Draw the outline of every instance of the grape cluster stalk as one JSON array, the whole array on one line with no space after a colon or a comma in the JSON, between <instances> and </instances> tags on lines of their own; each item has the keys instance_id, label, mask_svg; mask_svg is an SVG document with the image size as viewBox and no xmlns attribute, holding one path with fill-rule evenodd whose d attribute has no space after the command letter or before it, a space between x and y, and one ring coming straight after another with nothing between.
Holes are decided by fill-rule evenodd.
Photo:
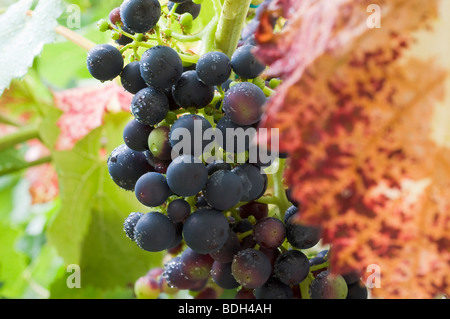
<instances>
[{"instance_id":1,"label":"grape cluster stalk","mask_svg":"<svg viewBox=\"0 0 450 319\"><path fill-rule=\"evenodd\" d=\"M256 45L254 35L261 13L271 1L232 0L222 4L220 0L211 0L215 14L200 31L194 28L206 2L199 0L160 1L156 0L124 0L120 7L112 8L107 19L98 22L99 31L111 33L111 43L97 45L88 52L87 67L93 77L102 82L118 79L125 90L134 95L129 109L132 117L123 129L123 143L112 151L107 161L110 178L123 190L135 193L137 201L147 207L148 211L130 212L123 225L125 235L141 249L151 252L166 252L165 264L150 270L135 282L136 298L158 298L174 296L182 290L187 290L194 298L218 298L224 290L234 291L234 298L241 299L342 298L367 298L367 290L361 285L358 274L336 275L330 273L328 259L329 249L320 249L321 229L299 223L302 205L291 198L289 188L283 182L283 170L289 159L285 154L279 154L273 144L261 143L258 124L264 113L264 105L281 83L280 79L266 77L266 67L252 54ZM274 22L274 30L282 28L286 21ZM239 14L229 14L239 6Z\"/></svg>"}]
</instances>

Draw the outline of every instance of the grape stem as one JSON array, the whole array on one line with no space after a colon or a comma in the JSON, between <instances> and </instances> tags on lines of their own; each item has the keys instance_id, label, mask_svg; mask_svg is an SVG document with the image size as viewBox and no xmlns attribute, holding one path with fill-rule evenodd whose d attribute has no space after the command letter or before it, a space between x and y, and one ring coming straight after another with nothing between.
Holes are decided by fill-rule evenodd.
<instances>
[{"instance_id":1,"label":"grape stem","mask_svg":"<svg viewBox=\"0 0 450 319\"><path fill-rule=\"evenodd\" d=\"M237 47L241 34L241 32L244 26L251 0L225 0L215 34L215 47L224 53L230 58Z\"/></svg>"}]
</instances>

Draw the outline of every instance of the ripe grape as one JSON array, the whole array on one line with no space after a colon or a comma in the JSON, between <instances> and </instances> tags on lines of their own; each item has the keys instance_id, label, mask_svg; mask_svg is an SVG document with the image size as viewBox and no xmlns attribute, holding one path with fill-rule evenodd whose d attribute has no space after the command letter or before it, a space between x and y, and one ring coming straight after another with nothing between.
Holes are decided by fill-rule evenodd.
<instances>
[{"instance_id":1,"label":"ripe grape","mask_svg":"<svg viewBox=\"0 0 450 319\"><path fill-rule=\"evenodd\" d=\"M185 0L181 1L169 1L168 3L168 7L170 11L175 3L179 3L178 7L175 9L175 13L180 14L186 13L190 13L192 15L193 19L197 18L199 14L201 9L201 5L193 3L191 0Z\"/></svg>"},{"instance_id":2,"label":"ripe grape","mask_svg":"<svg viewBox=\"0 0 450 319\"><path fill-rule=\"evenodd\" d=\"M124 61L122 55L118 49L113 46L109 44L98 44L88 52L87 59L86 61L88 70L93 77L101 81L108 81L113 79L118 76L122 72Z\"/></svg>"},{"instance_id":3,"label":"ripe grape","mask_svg":"<svg viewBox=\"0 0 450 319\"><path fill-rule=\"evenodd\" d=\"M237 235L233 230L229 229L229 233L228 238L224 245L219 249L215 251L210 253L210 256L216 261L223 263L231 263L235 254L241 249L239 239Z\"/></svg>"},{"instance_id":4,"label":"ripe grape","mask_svg":"<svg viewBox=\"0 0 450 319\"><path fill-rule=\"evenodd\" d=\"M194 212L185 220L183 228L183 236L187 246L188 246L196 252L202 254L210 253L216 251L222 247L228 239L229 233L229 226L228 221L224 215L219 211L212 209L207 209L203 208Z\"/></svg>"},{"instance_id":5,"label":"ripe grape","mask_svg":"<svg viewBox=\"0 0 450 319\"><path fill-rule=\"evenodd\" d=\"M140 62L140 69L141 75L147 85L162 89L168 88L175 84L181 77L183 68L181 59L176 51L170 47L163 45L157 45L145 51L142 55Z\"/></svg>"},{"instance_id":6,"label":"ripe grape","mask_svg":"<svg viewBox=\"0 0 450 319\"><path fill-rule=\"evenodd\" d=\"M113 150L108 158L107 162L109 174L113 181L120 187L124 189L133 191L137 180L144 174L153 170L149 164L144 153L130 149L126 144L122 144Z\"/></svg>"},{"instance_id":7,"label":"ripe grape","mask_svg":"<svg viewBox=\"0 0 450 319\"><path fill-rule=\"evenodd\" d=\"M189 247L187 247L181 254L180 263L181 263L180 267L182 272L190 279L198 280L201 279L206 279L209 277L210 273L214 260L209 254L200 254L196 252Z\"/></svg>"},{"instance_id":8,"label":"ripe grape","mask_svg":"<svg viewBox=\"0 0 450 319\"><path fill-rule=\"evenodd\" d=\"M137 212L133 212L129 214L129 215L125 220L123 226L124 232L125 230L126 235L130 240L134 241L135 236L134 235L135 227L137 222L143 215L143 213Z\"/></svg>"},{"instance_id":9,"label":"ripe grape","mask_svg":"<svg viewBox=\"0 0 450 319\"><path fill-rule=\"evenodd\" d=\"M232 153L240 153L245 151L249 149L251 141L252 141L256 134L256 130L250 125L240 125L233 122L230 117L225 115L217 122L216 129L216 135L219 130L222 138L216 138L218 145L222 147L226 151Z\"/></svg>"},{"instance_id":10,"label":"ripe grape","mask_svg":"<svg viewBox=\"0 0 450 319\"><path fill-rule=\"evenodd\" d=\"M140 73L140 64L137 60L133 62L131 62L124 67L120 75L121 79L121 83L124 89L133 94L135 94L139 91L147 86Z\"/></svg>"},{"instance_id":11,"label":"ripe grape","mask_svg":"<svg viewBox=\"0 0 450 319\"><path fill-rule=\"evenodd\" d=\"M264 193L267 187L267 176L261 173L259 168L251 164L245 163L235 167L232 171L234 173L240 177L243 184L243 190L241 201L251 201L261 197Z\"/></svg>"},{"instance_id":12,"label":"ripe grape","mask_svg":"<svg viewBox=\"0 0 450 319\"><path fill-rule=\"evenodd\" d=\"M235 278L239 283L242 286L246 288L254 288L261 287L269 278L272 271L271 263L267 256L263 253L254 249L250 248L243 250L239 251L235 256L232 262L232 273Z\"/></svg>"},{"instance_id":13,"label":"ripe grape","mask_svg":"<svg viewBox=\"0 0 450 319\"><path fill-rule=\"evenodd\" d=\"M198 156L209 149L206 149L214 139L213 133L209 139L204 134L213 127L210 122L205 118L196 114L185 114L178 118L173 124L171 128L169 138L174 154L189 154Z\"/></svg>"},{"instance_id":14,"label":"ripe grape","mask_svg":"<svg viewBox=\"0 0 450 319\"><path fill-rule=\"evenodd\" d=\"M210 163L206 166L208 171L208 175L212 175L215 172L219 170L231 170L231 165L228 163L221 161L217 161L217 160Z\"/></svg>"},{"instance_id":15,"label":"ripe grape","mask_svg":"<svg viewBox=\"0 0 450 319\"><path fill-rule=\"evenodd\" d=\"M188 289L194 291L198 291L204 288L207 282L207 279L200 279L196 280L188 277L183 273L181 261L181 257L179 256L172 259L165 265L164 270L163 276L170 288L171 287L175 287L179 289Z\"/></svg>"},{"instance_id":16,"label":"ripe grape","mask_svg":"<svg viewBox=\"0 0 450 319\"><path fill-rule=\"evenodd\" d=\"M255 78L261 74L265 69L265 65L258 61L252 51L255 49L255 46L248 44L240 47L234 52L231 58L231 65L234 72L239 76L245 79L251 79Z\"/></svg>"},{"instance_id":17,"label":"ripe grape","mask_svg":"<svg viewBox=\"0 0 450 319\"><path fill-rule=\"evenodd\" d=\"M211 273L211 274L213 281L220 287L224 289L231 289L239 287L239 284L234 277L231 270L232 266L231 262L227 263L223 263L216 261L215 260L212 266Z\"/></svg>"},{"instance_id":18,"label":"ripe grape","mask_svg":"<svg viewBox=\"0 0 450 319\"><path fill-rule=\"evenodd\" d=\"M152 252L162 251L169 248L175 240L177 236L175 226L171 220L164 214L157 212L150 212L143 215L138 221L135 227L135 232L134 232L136 244L142 249Z\"/></svg>"},{"instance_id":19,"label":"ripe grape","mask_svg":"<svg viewBox=\"0 0 450 319\"><path fill-rule=\"evenodd\" d=\"M226 115L235 123L241 125L251 125L257 123L260 119L263 113L262 108L266 101L266 96L260 88L254 84L249 82L240 82L231 87L225 94L223 105L223 109Z\"/></svg>"},{"instance_id":20,"label":"ripe grape","mask_svg":"<svg viewBox=\"0 0 450 319\"><path fill-rule=\"evenodd\" d=\"M171 191L167 183L165 176L159 173L155 172L150 172L141 176L137 181L135 187L135 193L138 200L143 204L150 207L155 207L160 205L164 203L170 195Z\"/></svg>"},{"instance_id":21,"label":"ripe grape","mask_svg":"<svg viewBox=\"0 0 450 319\"><path fill-rule=\"evenodd\" d=\"M259 220L268 216L268 205L263 203L260 203L255 201L251 201L247 203L240 206L239 207L239 216L242 218L247 218L251 215L255 217L256 220Z\"/></svg>"},{"instance_id":22,"label":"ripe grape","mask_svg":"<svg viewBox=\"0 0 450 319\"><path fill-rule=\"evenodd\" d=\"M174 223L180 222L184 222L184 220L188 217L191 212L191 207L187 201L182 198L178 198L170 202L167 207L167 214L171 219Z\"/></svg>"},{"instance_id":23,"label":"ripe grape","mask_svg":"<svg viewBox=\"0 0 450 319\"><path fill-rule=\"evenodd\" d=\"M213 100L214 96L214 87L206 85L198 79L196 71L190 70L183 73L176 84L172 88L172 94L175 101L180 107L185 108L193 107L198 108L202 108L206 106Z\"/></svg>"},{"instance_id":24,"label":"ripe grape","mask_svg":"<svg viewBox=\"0 0 450 319\"><path fill-rule=\"evenodd\" d=\"M293 294L292 290L290 286L280 281L274 277L270 277L264 285L255 289L254 292L256 299L293 299Z\"/></svg>"},{"instance_id":25,"label":"ripe grape","mask_svg":"<svg viewBox=\"0 0 450 319\"><path fill-rule=\"evenodd\" d=\"M316 245L320 241L321 237L321 228L319 227L304 225L297 222L294 218L290 218L286 224L286 236L289 243L294 247L300 249L307 249L312 247Z\"/></svg>"},{"instance_id":26,"label":"ripe grape","mask_svg":"<svg viewBox=\"0 0 450 319\"><path fill-rule=\"evenodd\" d=\"M206 184L208 177L206 166L202 163L195 160L193 156L187 155L183 155L174 159L168 166L166 174L168 184L171 190L176 194L182 196L191 196L195 195L200 191L201 191Z\"/></svg>"},{"instance_id":27,"label":"ripe grape","mask_svg":"<svg viewBox=\"0 0 450 319\"><path fill-rule=\"evenodd\" d=\"M268 248L276 248L280 246L284 241L286 237L286 230L284 224L278 219L274 217L268 217L261 219L255 224L254 229L254 237L256 241L261 247Z\"/></svg>"},{"instance_id":28,"label":"ripe grape","mask_svg":"<svg viewBox=\"0 0 450 319\"><path fill-rule=\"evenodd\" d=\"M197 62L196 69L197 75L200 80L205 84L211 86L221 85L223 83L230 77L231 73L231 64L230 60L227 55L221 52L215 51L211 51L201 56Z\"/></svg>"},{"instance_id":29,"label":"ripe grape","mask_svg":"<svg viewBox=\"0 0 450 319\"><path fill-rule=\"evenodd\" d=\"M160 4L158 0L125 0L120 7L120 15L121 19L125 26L134 32L139 33L144 33L148 31L154 27L157 23L160 17L161 13L161 8Z\"/></svg>"},{"instance_id":30,"label":"ripe grape","mask_svg":"<svg viewBox=\"0 0 450 319\"><path fill-rule=\"evenodd\" d=\"M309 272L310 267L309 262L307 256L298 250L290 250L283 253L276 259L274 267L274 271L275 275L279 280L285 284L290 285L294 285L298 284L304 280L307 276Z\"/></svg>"},{"instance_id":31,"label":"ripe grape","mask_svg":"<svg viewBox=\"0 0 450 319\"><path fill-rule=\"evenodd\" d=\"M242 196L243 190L243 185L240 177L231 171L227 170L220 170L213 173L209 178L207 182L205 187L204 194L205 198L209 205L219 210L225 210L230 208L237 204L240 200Z\"/></svg>"},{"instance_id":32,"label":"ripe grape","mask_svg":"<svg viewBox=\"0 0 450 319\"><path fill-rule=\"evenodd\" d=\"M136 93L132 100L131 105L131 111L135 118L140 122L151 126L156 124L163 120L166 116L169 110L169 103L166 95L157 89L153 87L146 87Z\"/></svg>"},{"instance_id":33,"label":"ripe grape","mask_svg":"<svg viewBox=\"0 0 450 319\"><path fill-rule=\"evenodd\" d=\"M119 36L120 37L116 40L114 41L119 45L124 46L132 42L134 40L124 34L120 33ZM123 31L132 35L133 35L136 33L134 32L125 26L121 26L122 30Z\"/></svg>"},{"instance_id":34,"label":"ripe grape","mask_svg":"<svg viewBox=\"0 0 450 319\"><path fill-rule=\"evenodd\" d=\"M124 128L123 133L123 139L126 145L131 149L137 151L144 151L148 150L148 137L150 133L153 129L153 127L142 123L133 118L128 122Z\"/></svg>"}]
</instances>

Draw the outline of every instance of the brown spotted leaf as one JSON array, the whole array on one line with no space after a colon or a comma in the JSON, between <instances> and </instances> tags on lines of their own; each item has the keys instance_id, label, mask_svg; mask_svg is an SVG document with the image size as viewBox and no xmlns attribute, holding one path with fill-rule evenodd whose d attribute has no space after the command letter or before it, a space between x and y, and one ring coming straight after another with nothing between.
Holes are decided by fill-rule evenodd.
<instances>
[{"instance_id":1,"label":"brown spotted leaf","mask_svg":"<svg viewBox=\"0 0 450 319\"><path fill-rule=\"evenodd\" d=\"M445 94L450 82L447 78L449 47L445 53L440 52L441 60L418 54L417 30L426 30L434 25L439 1L402 0L382 1L345 0L290 1L274 0L262 17L257 39L259 43L258 56L270 66L269 74L282 77L283 83L268 103L261 125L268 128L280 128L280 151L289 153L289 165L286 171L286 181L292 189L292 196L303 203L302 222L319 225L324 229L324 242L331 244L331 270L337 273L346 273L356 269L370 281L374 275L366 270L372 264L379 270L381 286L371 290L374 296L388 298L430 298L442 293L450 294L450 131L441 117L449 117L450 99ZM375 3L381 10L381 28L369 28L368 19L375 17L367 7ZM267 26L271 18L283 15L289 21L280 32L275 33Z\"/></svg>"}]
</instances>

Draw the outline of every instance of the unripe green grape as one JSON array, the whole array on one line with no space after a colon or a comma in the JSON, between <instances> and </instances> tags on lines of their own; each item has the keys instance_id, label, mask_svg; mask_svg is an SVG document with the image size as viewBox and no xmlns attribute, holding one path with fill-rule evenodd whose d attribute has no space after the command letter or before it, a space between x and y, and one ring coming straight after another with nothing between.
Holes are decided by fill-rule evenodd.
<instances>
[{"instance_id":1,"label":"unripe green grape","mask_svg":"<svg viewBox=\"0 0 450 319\"><path fill-rule=\"evenodd\" d=\"M280 85L281 84L281 80L277 78L272 78L269 82L269 87L273 89L274 89Z\"/></svg>"},{"instance_id":2,"label":"unripe green grape","mask_svg":"<svg viewBox=\"0 0 450 319\"><path fill-rule=\"evenodd\" d=\"M115 31L114 30L111 34L111 38L114 40L116 40L120 39L121 35L119 32Z\"/></svg>"},{"instance_id":3,"label":"unripe green grape","mask_svg":"<svg viewBox=\"0 0 450 319\"><path fill-rule=\"evenodd\" d=\"M168 123L166 124L172 125L177 119L177 114L173 112L171 112L169 111L166 116L165 121Z\"/></svg>"},{"instance_id":4,"label":"unripe green grape","mask_svg":"<svg viewBox=\"0 0 450 319\"><path fill-rule=\"evenodd\" d=\"M259 77L257 77L252 80L253 84L257 85L260 89L264 89L265 85L265 80Z\"/></svg>"},{"instance_id":5,"label":"unripe green grape","mask_svg":"<svg viewBox=\"0 0 450 319\"><path fill-rule=\"evenodd\" d=\"M108 21L104 19L102 19L98 21L97 26L99 31L101 32L105 32L110 29L110 25Z\"/></svg>"},{"instance_id":6,"label":"unripe green grape","mask_svg":"<svg viewBox=\"0 0 450 319\"><path fill-rule=\"evenodd\" d=\"M192 27L193 17L191 13L185 12L187 13L183 13L180 17L180 23L184 28L189 29Z\"/></svg>"},{"instance_id":7,"label":"unripe green grape","mask_svg":"<svg viewBox=\"0 0 450 319\"><path fill-rule=\"evenodd\" d=\"M193 3L198 4L202 4L203 2L203 0L192 0Z\"/></svg>"}]
</instances>

